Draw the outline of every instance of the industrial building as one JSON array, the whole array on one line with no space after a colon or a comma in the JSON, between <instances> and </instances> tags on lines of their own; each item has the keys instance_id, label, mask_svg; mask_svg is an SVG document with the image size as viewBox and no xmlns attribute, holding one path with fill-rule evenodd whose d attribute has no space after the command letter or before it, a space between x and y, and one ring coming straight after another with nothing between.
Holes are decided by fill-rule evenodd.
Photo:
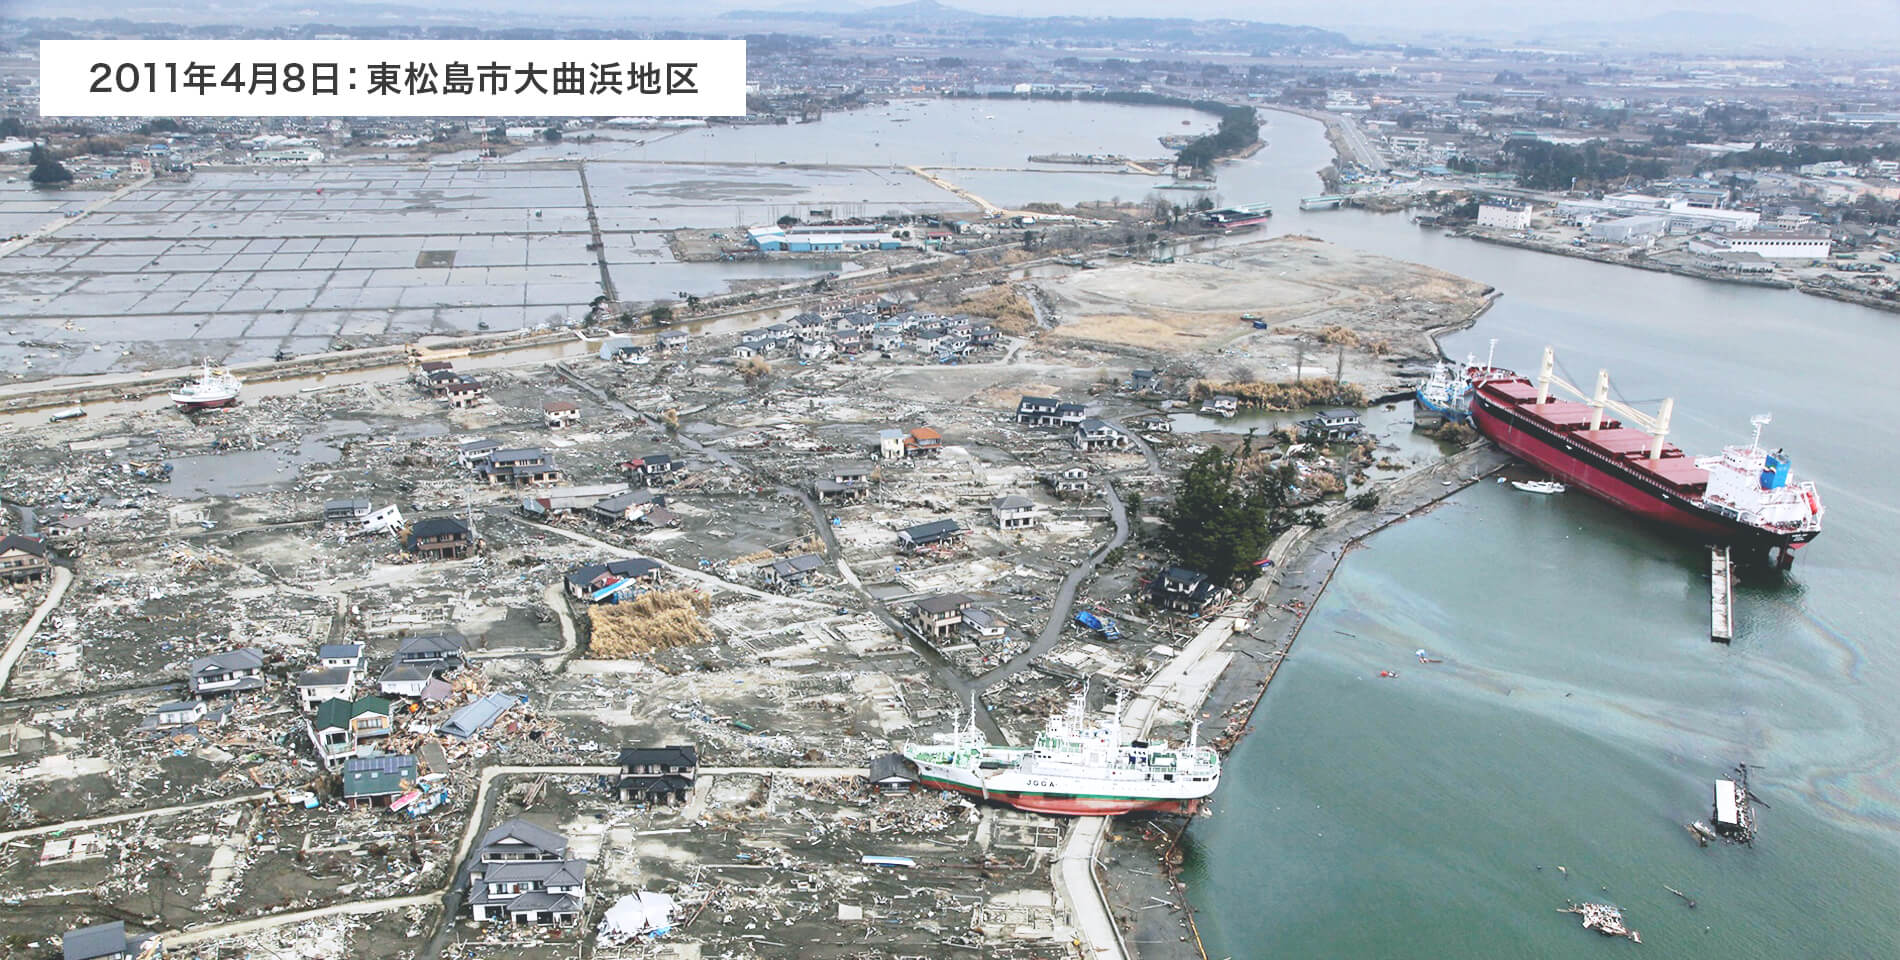
<instances>
[{"instance_id":1,"label":"industrial building","mask_svg":"<svg viewBox=\"0 0 1900 960\"><path fill-rule=\"evenodd\" d=\"M1625 216L1593 223L1587 227L1587 234L1594 239L1618 243L1639 243L1665 235L1669 228L1669 218L1663 214Z\"/></svg>"},{"instance_id":2,"label":"industrial building","mask_svg":"<svg viewBox=\"0 0 1900 960\"><path fill-rule=\"evenodd\" d=\"M1825 259L1831 255L1832 239L1824 233L1757 231L1733 233L1696 239L1690 248L1696 252L1716 253L1749 252L1770 259Z\"/></svg>"},{"instance_id":3,"label":"industrial building","mask_svg":"<svg viewBox=\"0 0 1900 960\"><path fill-rule=\"evenodd\" d=\"M750 241L758 250L770 252L812 252L858 250L896 250L905 244L885 227L873 225L817 225L784 227L774 226L750 228L748 232Z\"/></svg>"},{"instance_id":4,"label":"industrial building","mask_svg":"<svg viewBox=\"0 0 1900 960\"><path fill-rule=\"evenodd\" d=\"M1667 218L1670 232L1691 232L1705 230L1736 232L1754 230L1760 223L1760 214L1753 211L1718 209L1694 206L1687 200L1637 194L1612 194L1600 199L1567 199L1560 202L1557 209L1558 216L1567 220L1584 223L1634 216L1662 216Z\"/></svg>"},{"instance_id":5,"label":"industrial building","mask_svg":"<svg viewBox=\"0 0 1900 960\"><path fill-rule=\"evenodd\" d=\"M1516 232L1526 231L1531 225L1531 212L1528 205L1516 203L1488 201L1480 204L1477 219L1477 226Z\"/></svg>"}]
</instances>

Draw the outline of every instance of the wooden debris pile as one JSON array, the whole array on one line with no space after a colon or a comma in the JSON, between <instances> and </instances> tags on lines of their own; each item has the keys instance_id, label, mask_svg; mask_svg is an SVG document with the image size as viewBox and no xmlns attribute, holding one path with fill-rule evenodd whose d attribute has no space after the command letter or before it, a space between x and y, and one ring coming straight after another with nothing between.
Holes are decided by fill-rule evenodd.
<instances>
[{"instance_id":1,"label":"wooden debris pile","mask_svg":"<svg viewBox=\"0 0 1900 960\"><path fill-rule=\"evenodd\" d=\"M689 589L648 591L632 601L592 607L588 612L590 624L590 656L604 659L624 659L711 640L714 636L699 616L710 609L710 598L701 591Z\"/></svg>"}]
</instances>

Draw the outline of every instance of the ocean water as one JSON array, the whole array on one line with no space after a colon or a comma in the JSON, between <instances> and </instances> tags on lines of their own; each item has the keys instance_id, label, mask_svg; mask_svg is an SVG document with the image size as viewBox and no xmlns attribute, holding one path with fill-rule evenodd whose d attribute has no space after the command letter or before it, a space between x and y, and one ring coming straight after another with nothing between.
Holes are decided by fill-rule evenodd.
<instances>
[{"instance_id":1,"label":"ocean water","mask_svg":"<svg viewBox=\"0 0 1900 960\"><path fill-rule=\"evenodd\" d=\"M1672 439L1693 454L1747 440L1751 414L1774 414L1763 441L1793 453L1797 474L1822 484L1828 527L1786 576L1752 573L1737 590L1734 645L1708 642L1707 554L1579 494L1540 498L1489 482L1461 492L1436 510L1378 534L1343 562L1229 764L1214 815L1189 831L1187 876L1210 957L1594 957L1632 947L1582 930L1576 917L1553 912L1570 899L1617 903L1654 956L1715 958L1886 957L1900 952L1895 882L1900 866L1900 699L1892 695L1900 651L1892 618L1900 445L1888 410L1899 396L1886 359L1900 355L1900 316L1796 294L1717 284L1447 238L1398 218L1348 212L1297 214L1283 198L1318 188L1286 182L1307 160L1327 153L1310 120L1274 117L1279 157L1239 176L1276 200L1275 230L1306 233L1453 271L1498 286L1504 297L1473 329L1446 339L1449 352L1485 354L1496 337L1498 362L1529 371L1548 342L1574 382L1606 366L1620 395L1641 407L1677 397ZM1698 846L1682 825L1709 815L1711 783L1741 761L1751 763L1762 834L1754 846ZM1419 647L1445 662L1418 664ZM1666 887L1696 898L1692 910Z\"/></svg>"}]
</instances>

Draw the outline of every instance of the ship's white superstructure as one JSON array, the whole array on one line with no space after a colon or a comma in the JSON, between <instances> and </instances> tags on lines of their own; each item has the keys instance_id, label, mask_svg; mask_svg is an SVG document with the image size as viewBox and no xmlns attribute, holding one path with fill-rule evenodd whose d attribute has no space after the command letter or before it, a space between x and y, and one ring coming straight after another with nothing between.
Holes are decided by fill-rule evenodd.
<instances>
[{"instance_id":1,"label":"ship's white superstructure","mask_svg":"<svg viewBox=\"0 0 1900 960\"><path fill-rule=\"evenodd\" d=\"M227 406L235 402L242 387L242 380L222 367L213 368L207 360L198 380L180 388L169 395L170 400L181 409L188 412Z\"/></svg>"}]
</instances>

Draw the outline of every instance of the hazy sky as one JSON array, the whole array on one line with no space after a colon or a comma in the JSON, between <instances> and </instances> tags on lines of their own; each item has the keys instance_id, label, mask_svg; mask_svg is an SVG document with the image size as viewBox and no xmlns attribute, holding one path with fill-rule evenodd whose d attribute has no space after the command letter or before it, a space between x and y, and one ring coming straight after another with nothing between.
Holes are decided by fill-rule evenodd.
<instances>
[{"instance_id":1,"label":"hazy sky","mask_svg":"<svg viewBox=\"0 0 1900 960\"><path fill-rule=\"evenodd\" d=\"M1150 0L943 0L953 6L996 14L1103 14L1129 16L1223 17L1325 26L1353 34L1387 33L1396 28L1491 32L1500 28L1518 30L1566 22L1640 20L1667 11L1680 11L1718 18L1737 14L1794 26L1829 22L1846 36L1860 38L1871 27L1900 31L1900 0L1817 0L1807 3L1791 3L1786 0L1592 0L1584 4L1571 0L1423 0L1189 0L1159 6ZM772 6L792 5L785 0L776 0Z\"/></svg>"},{"instance_id":2,"label":"hazy sky","mask_svg":"<svg viewBox=\"0 0 1900 960\"><path fill-rule=\"evenodd\" d=\"M1771 45L1780 36L1809 43L1838 36L1842 46L1900 48L1900 0L1676 0L1280 0L1195 0L1158 4L1151 0L942 0L954 7L1002 15L1078 14L1085 15L1223 17L1319 26L1339 30L1356 39L1389 39L1425 31L1478 36L1519 36L1564 23L1638 21L1664 13L1692 14L1674 19L1679 31L1661 43L1679 48L1686 37L1694 37L1696 16L1708 17L1711 35L1729 34L1738 17L1751 21L1746 31ZM584 11L602 18L694 18L732 9L852 10L884 5L898 0L706 0L683 9L675 0L352 0L357 4L462 10L543 11ZM21 15L120 15L156 20L172 9L191 12L190 20L221 19L225 9L241 20L244 12L262 7L272 13L296 9L295 0L207 0L198 4L173 0L0 0L0 12ZM327 3L313 2L308 6L320 16ZM1762 29L1763 22L1787 30ZM1640 35L1621 39L1641 43Z\"/></svg>"}]
</instances>

